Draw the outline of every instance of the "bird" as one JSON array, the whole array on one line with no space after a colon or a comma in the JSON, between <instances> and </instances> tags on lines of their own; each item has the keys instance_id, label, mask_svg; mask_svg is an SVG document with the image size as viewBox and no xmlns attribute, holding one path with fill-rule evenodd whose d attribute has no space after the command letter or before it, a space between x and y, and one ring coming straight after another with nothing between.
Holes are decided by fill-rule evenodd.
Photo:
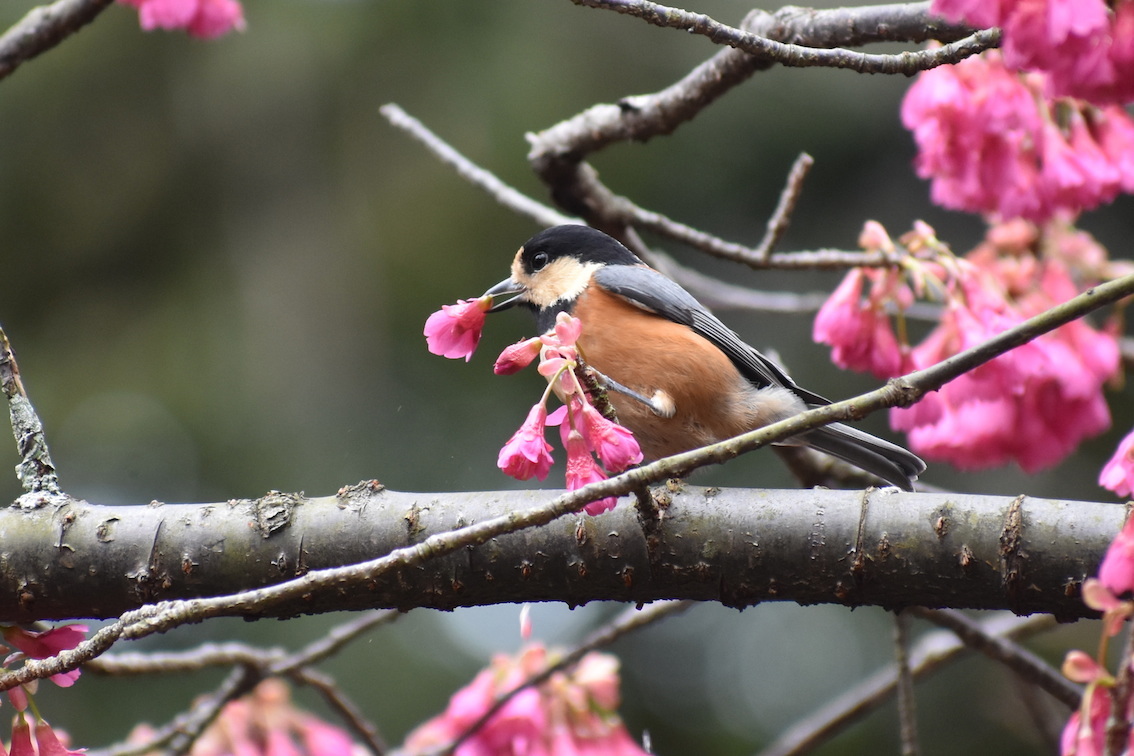
<instances>
[{"instance_id":1,"label":"bird","mask_svg":"<svg viewBox=\"0 0 1134 756\"><path fill-rule=\"evenodd\" d=\"M582 328L577 343L584 361L601 375L620 424L633 431L646 463L736 436L831 402L796 384L783 368L748 344L677 283L647 265L619 241L586 225L561 225L545 229L526 240L515 255L509 277L487 290L484 296L493 298L489 314L518 306L532 310L540 333L553 328L559 313L566 312L581 320ZM841 459L903 490L913 491L913 482L926 468L924 461L906 449L843 423L834 423L784 440L782 445L804 445Z\"/></svg>"}]
</instances>

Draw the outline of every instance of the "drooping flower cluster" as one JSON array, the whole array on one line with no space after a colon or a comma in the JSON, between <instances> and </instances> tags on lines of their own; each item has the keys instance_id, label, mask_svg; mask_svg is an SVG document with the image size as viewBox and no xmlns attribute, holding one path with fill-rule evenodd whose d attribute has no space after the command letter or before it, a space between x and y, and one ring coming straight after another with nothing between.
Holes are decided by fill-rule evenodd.
<instances>
[{"instance_id":1,"label":"drooping flower cluster","mask_svg":"<svg viewBox=\"0 0 1134 756\"><path fill-rule=\"evenodd\" d=\"M891 326L890 311L902 312L912 304L913 295L900 272L891 268L880 269L856 268L851 270L817 314L813 329L813 340L832 346L832 361L842 368L869 372L881 379L888 379L908 371L908 348L899 342ZM884 228L875 221L867 221L859 241L861 246L868 251L894 252L894 246ZM868 282L870 286L870 294L864 299L863 291Z\"/></svg>"},{"instance_id":2,"label":"drooping flower cluster","mask_svg":"<svg viewBox=\"0 0 1134 756\"><path fill-rule=\"evenodd\" d=\"M1049 96L1075 97L1101 104L1125 104L1134 100L1134 2L1129 0L998 0L934 0L931 11L948 19L983 27L1001 27L1004 62L1014 70L1045 72Z\"/></svg>"},{"instance_id":3,"label":"drooping flower cluster","mask_svg":"<svg viewBox=\"0 0 1134 756\"><path fill-rule=\"evenodd\" d=\"M514 696L479 729L468 737L454 752L455 756L583 756L588 753L608 756L644 756L646 752L633 741L616 712L620 702L617 658L594 651L581 659L573 669L557 672L540 685L523 690ZM538 643L525 646L515 657L500 655L466 687L456 693L443 713L422 725L408 736L404 749L407 756L431 753L452 743L484 715L500 696L540 673L556 661L556 655Z\"/></svg>"},{"instance_id":4,"label":"drooping flower cluster","mask_svg":"<svg viewBox=\"0 0 1134 756\"><path fill-rule=\"evenodd\" d=\"M933 260L906 260L905 284L895 280L899 272L851 273L828 302L815 327L815 338L831 345L847 367L871 370L881 377L926 368L982 342L1071 297L1092 281L1105 257L1085 234L1056 223L1041 230L1021 220L991 228L984 242L962 259L953 258L941 249L925 225L903 238L908 248L938 249ZM1078 320L1027 343L951 381L910 408L891 410L891 426L908 432L911 449L925 457L947 461L963 469L978 469L1014 462L1030 472L1054 465L1077 447L1080 442L1109 428L1110 416L1101 388L1118 370L1119 354L1115 336ZM911 294L926 296L935 291L946 300L939 325L913 348L899 344L877 299L898 310L909 304ZM864 305L854 282L874 275L875 287ZM868 307L873 321L869 330L853 327ZM848 359L850 354L868 357Z\"/></svg>"},{"instance_id":5,"label":"drooping flower cluster","mask_svg":"<svg viewBox=\"0 0 1134 756\"><path fill-rule=\"evenodd\" d=\"M545 436L547 426L558 426L563 445L567 452L566 485L571 491L607 478L607 473L618 473L642 461L643 455L637 442L629 430L605 417L596 409L576 372L580 365L577 342L581 334L582 322L566 313L560 313L554 327L544 335L523 340L504 349L494 364L494 372L500 376L515 373L539 359L538 371L548 380L548 387L515 434L503 446L498 456L498 467L510 476L521 480L546 479L553 464L552 449ZM452 359L463 358L468 361L478 345L487 312L492 306L492 298L487 296L474 300L462 300L430 315L424 329L429 352ZM607 497L587 504L583 511L594 516L616 506L616 497ZM553 392L564 405L549 415L546 403Z\"/></svg>"},{"instance_id":6,"label":"drooping flower cluster","mask_svg":"<svg viewBox=\"0 0 1134 756\"><path fill-rule=\"evenodd\" d=\"M350 737L346 731L294 706L291 702L289 687L279 678L269 678L261 682L250 694L227 703L217 717L193 744L189 752L190 756L362 756L368 751ZM144 724L136 727L127 740L131 745L142 746L153 739L153 728Z\"/></svg>"},{"instance_id":7,"label":"drooping flower cluster","mask_svg":"<svg viewBox=\"0 0 1134 756\"><path fill-rule=\"evenodd\" d=\"M1102 756L1106 751L1107 729L1114 705L1113 689L1117 680L1105 667L1109 639L1118 634L1127 620L1134 616L1134 604L1129 597L1134 588L1134 520L1128 520L1123 529L1111 544L1100 566L1098 577L1086 579L1082 589L1083 601L1091 608L1103 613L1102 632L1097 657L1093 658L1082 651L1072 650L1066 655L1062 668L1064 675L1073 681L1086 686L1081 705L1071 716L1063 731L1061 741L1061 756ZM1127 703L1126 722L1134 719L1134 696ZM1134 747L1134 730L1126 738L1126 753ZM1122 663L1129 664L1134 660L1126 659Z\"/></svg>"},{"instance_id":8,"label":"drooping flower cluster","mask_svg":"<svg viewBox=\"0 0 1134 756\"><path fill-rule=\"evenodd\" d=\"M235 30L244 31L245 23L242 6L238 0L117 0L122 4L138 8L140 24L143 30L163 29L168 30L184 29L192 36L205 39L217 38Z\"/></svg>"},{"instance_id":9,"label":"drooping flower cluster","mask_svg":"<svg viewBox=\"0 0 1134 756\"><path fill-rule=\"evenodd\" d=\"M581 334L582 322L566 313L560 313L553 329L542 336L520 342L505 349L494 365L496 374L513 374L540 357L538 371L548 380L548 389L530 411L523 425L499 452L498 465L505 473L522 480L535 476L542 480L546 477L552 464L551 447L545 440L545 426L559 426L561 440L567 452L566 481L568 489L574 490L606 478L604 470L616 473L642 461L643 456L638 444L629 430L603 416L593 405L576 372L579 362L577 342ZM617 500L614 496L586 504L584 511L594 516L614 507ZM565 403L549 416L545 405L552 391ZM603 467L595 461L596 454Z\"/></svg>"},{"instance_id":10,"label":"drooping flower cluster","mask_svg":"<svg viewBox=\"0 0 1134 756\"><path fill-rule=\"evenodd\" d=\"M916 165L918 175L931 181L931 200L944 207L990 215L1001 221L1019 217L1041 223L1061 214L1071 216L1111 201L1121 192L1134 192L1134 122L1121 106L1096 107L1075 99L1050 100L1044 96L1046 81L1043 74L1018 74L1006 65L1008 55L992 50L954 65L938 67L922 73L905 97L901 112L903 124L912 131L919 149ZM1134 10L1134 1L1123 3Z\"/></svg>"}]
</instances>

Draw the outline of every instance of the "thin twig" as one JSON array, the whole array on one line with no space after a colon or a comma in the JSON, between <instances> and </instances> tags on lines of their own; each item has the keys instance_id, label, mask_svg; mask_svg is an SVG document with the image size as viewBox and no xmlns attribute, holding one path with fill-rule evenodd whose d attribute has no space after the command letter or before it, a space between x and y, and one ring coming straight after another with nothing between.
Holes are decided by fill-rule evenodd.
<instances>
[{"instance_id":1,"label":"thin twig","mask_svg":"<svg viewBox=\"0 0 1134 756\"><path fill-rule=\"evenodd\" d=\"M426 147L445 164L453 168L459 176L485 191L500 204L522 215L528 216L541 225L547 227L559 225L582 223L579 219L564 215L552 208L529 198L503 182L490 172L474 164L430 130L422 122L406 113L401 107L392 102L380 107L379 112L394 126L406 132Z\"/></svg>"},{"instance_id":2,"label":"thin twig","mask_svg":"<svg viewBox=\"0 0 1134 756\"><path fill-rule=\"evenodd\" d=\"M906 611L951 631L967 645L1009 668L1027 682L1045 691L1064 704L1072 708L1078 706L1082 693L1081 688L1068 680L1058 671L1032 652L1004 638L991 635L984 630L980 624L959 611L950 609L930 609L922 607L911 607Z\"/></svg>"},{"instance_id":3,"label":"thin twig","mask_svg":"<svg viewBox=\"0 0 1134 756\"><path fill-rule=\"evenodd\" d=\"M228 701L251 690L260 680L273 676L286 676L299 683L315 688L342 717L347 725L376 756L382 756L387 748L378 730L338 688L333 679L312 669L310 665L331 655L364 632L402 616L399 612L388 610L369 611L357 618L334 627L320 638L291 655L278 648L258 648L240 643L205 644L195 649L180 652L111 654L88 662L85 668L97 673L120 676L195 671L214 666L237 665L236 673L245 684L239 687L232 676L204 702L195 703L193 709L178 717L159 731L143 746L121 746L101 750L91 756L126 756L165 746L185 732L197 737ZM206 721L201 718L211 712Z\"/></svg>"},{"instance_id":4,"label":"thin twig","mask_svg":"<svg viewBox=\"0 0 1134 756\"><path fill-rule=\"evenodd\" d=\"M790 225L791 218L802 190L803 183L814 164L812 156L803 151L796 159L788 175L787 182L781 193L777 206L768 222L765 235L755 250L758 259L766 263L772 251Z\"/></svg>"},{"instance_id":5,"label":"thin twig","mask_svg":"<svg viewBox=\"0 0 1134 756\"><path fill-rule=\"evenodd\" d=\"M592 501L633 492L644 485L673 477L680 477L700 467L725 462L741 454L833 422L859 419L886 407L907 406L951 380L1026 342L1102 307L1134 294L1134 274L1093 288L936 365L893 380L884 387L853 398L814 409L719 443L669 457L557 496L546 503L431 536L414 545L397 549L379 558L348 566L314 571L282 583L223 596L164 602L127 612L74 648L47 659L26 661L21 668L0 675L0 690L73 669L102 653L120 638L136 639L188 623L221 616L240 616L253 607L268 607L322 590L340 591L349 586L371 581L393 570L404 569L468 547L480 545L497 536L543 525L567 514L577 512Z\"/></svg>"},{"instance_id":6,"label":"thin twig","mask_svg":"<svg viewBox=\"0 0 1134 756\"><path fill-rule=\"evenodd\" d=\"M690 607L694 601L659 601L640 609L632 608L623 612L610 623L592 633L581 643L565 654L556 662L503 694L475 721L466 728L454 741L438 751L436 756L450 756L466 741L486 724L511 700L522 691L539 685L551 678L554 674L572 666L590 652L608 645L629 633L647 626Z\"/></svg>"},{"instance_id":7,"label":"thin twig","mask_svg":"<svg viewBox=\"0 0 1134 756\"><path fill-rule=\"evenodd\" d=\"M359 708L339 687L332 678L308 667L301 667L289 673L291 678L316 690L340 717L351 731L357 736L374 756L383 756L388 752L388 747L377 728L362 712Z\"/></svg>"},{"instance_id":8,"label":"thin twig","mask_svg":"<svg viewBox=\"0 0 1134 756\"><path fill-rule=\"evenodd\" d=\"M827 742L851 724L860 720L890 698L896 689L898 676L897 665L892 663L871 675L795 724L759 752L759 756L802 756ZM910 651L910 665L914 679L922 679L966 655L970 648L948 632L932 632L922 638ZM1050 615L1014 616L1006 613L997 615L981 624L984 632L990 635L1018 640L1055 627L1058 622Z\"/></svg>"},{"instance_id":9,"label":"thin twig","mask_svg":"<svg viewBox=\"0 0 1134 756\"><path fill-rule=\"evenodd\" d=\"M34 8L0 36L0 79L6 78L24 62L52 48L90 22L107 7L112 4L113 0L59 0L53 4Z\"/></svg>"},{"instance_id":10,"label":"thin twig","mask_svg":"<svg viewBox=\"0 0 1134 756\"><path fill-rule=\"evenodd\" d=\"M942 65L955 63L999 44L1000 32L998 28L978 31L962 39L937 48L898 54L867 54L841 48L825 49L775 41L721 23L704 14L694 13L644 0L573 0L576 4L613 11L639 18L657 26L676 29L705 36L715 43L739 49L760 59L772 61L790 67L806 67L817 66L850 69L861 73L900 74L908 76Z\"/></svg>"},{"instance_id":11,"label":"thin twig","mask_svg":"<svg viewBox=\"0 0 1134 756\"><path fill-rule=\"evenodd\" d=\"M909 657L909 615L903 610L894 613L894 628L895 663L897 671L897 695L901 750L902 756L919 756L916 713L916 701L914 691L914 679Z\"/></svg>"},{"instance_id":12,"label":"thin twig","mask_svg":"<svg viewBox=\"0 0 1134 756\"><path fill-rule=\"evenodd\" d=\"M58 495L60 491L58 476L47 445L42 423L28 397L20 377L20 372L6 334L0 327L0 385L8 400L12 427L21 461L16 467L17 476L27 494L39 494Z\"/></svg>"}]
</instances>

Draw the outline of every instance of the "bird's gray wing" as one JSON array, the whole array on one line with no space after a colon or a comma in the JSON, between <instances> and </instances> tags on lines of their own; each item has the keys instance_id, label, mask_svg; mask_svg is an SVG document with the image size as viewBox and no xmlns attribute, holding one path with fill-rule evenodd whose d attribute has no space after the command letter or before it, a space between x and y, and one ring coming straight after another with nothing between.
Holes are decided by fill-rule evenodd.
<instances>
[{"instance_id":1,"label":"bird's gray wing","mask_svg":"<svg viewBox=\"0 0 1134 756\"><path fill-rule=\"evenodd\" d=\"M796 385L781 367L744 342L739 336L711 313L682 287L657 271L643 266L611 265L599 269L593 277L597 285L642 309L688 327L721 349L743 375L756 386L780 385L789 388L809 404L829 404L828 400Z\"/></svg>"}]
</instances>

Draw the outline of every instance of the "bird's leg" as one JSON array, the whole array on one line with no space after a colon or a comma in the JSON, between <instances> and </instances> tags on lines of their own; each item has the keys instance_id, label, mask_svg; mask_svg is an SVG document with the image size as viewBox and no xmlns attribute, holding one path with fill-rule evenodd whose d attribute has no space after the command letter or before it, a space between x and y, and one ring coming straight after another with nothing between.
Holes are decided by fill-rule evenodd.
<instances>
[{"instance_id":1,"label":"bird's leg","mask_svg":"<svg viewBox=\"0 0 1134 756\"><path fill-rule=\"evenodd\" d=\"M666 418L673 416L675 409L671 401L667 395L660 391L652 398L647 397L621 384L592 367L588 365L588 369L604 384L606 388L636 400L651 409L656 415Z\"/></svg>"}]
</instances>

